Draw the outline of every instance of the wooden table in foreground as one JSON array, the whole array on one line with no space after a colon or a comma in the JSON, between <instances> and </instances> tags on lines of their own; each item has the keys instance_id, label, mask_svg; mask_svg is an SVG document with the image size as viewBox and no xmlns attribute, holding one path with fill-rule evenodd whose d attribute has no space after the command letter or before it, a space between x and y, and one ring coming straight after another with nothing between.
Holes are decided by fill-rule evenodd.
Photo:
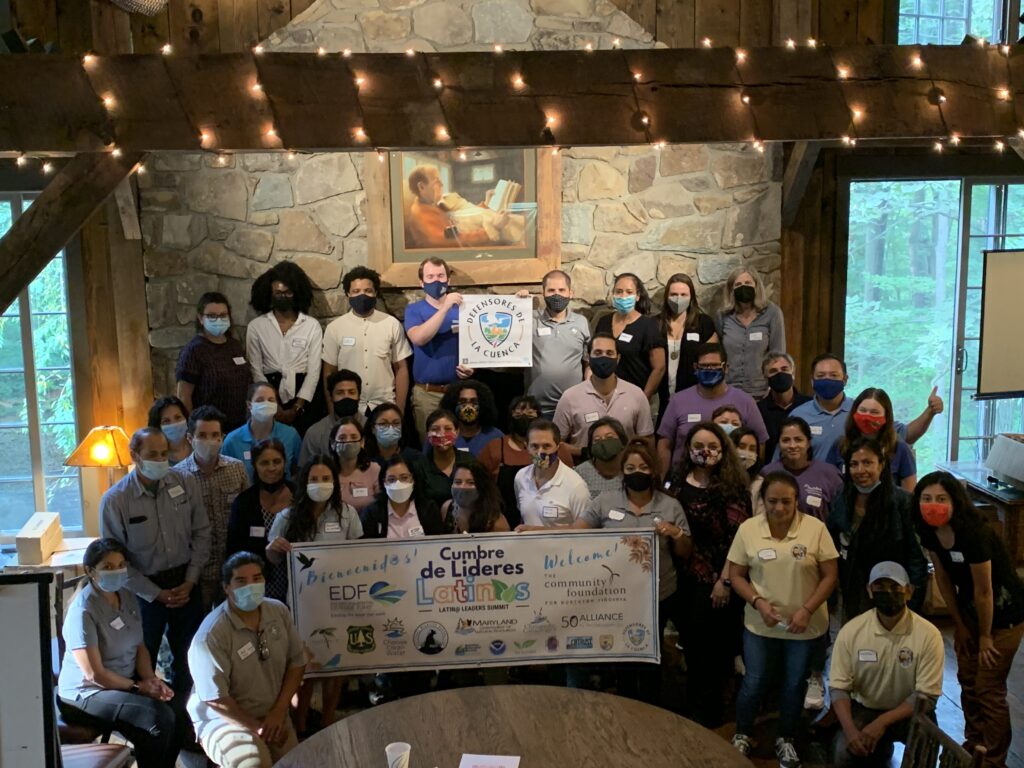
<instances>
[{"instance_id":1,"label":"wooden table in foreground","mask_svg":"<svg viewBox=\"0 0 1024 768\"><path fill-rule=\"evenodd\" d=\"M666 710L612 695L552 686L495 685L436 692L404 699L357 713L312 736L278 762L276 768L376 768L385 766L384 745L401 740L412 745L410 768L457 768L463 754L521 755L521 768L621 768L632 765L647 768L752 768L752 764L719 736Z\"/></svg>"}]
</instances>

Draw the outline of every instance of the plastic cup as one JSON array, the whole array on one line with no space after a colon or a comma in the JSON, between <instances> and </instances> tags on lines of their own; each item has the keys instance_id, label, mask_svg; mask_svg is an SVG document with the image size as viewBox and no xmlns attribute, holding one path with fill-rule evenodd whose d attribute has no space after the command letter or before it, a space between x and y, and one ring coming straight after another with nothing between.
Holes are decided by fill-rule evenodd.
<instances>
[{"instance_id":1,"label":"plastic cup","mask_svg":"<svg viewBox=\"0 0 1024 768\"><path fill-rule=\"evenodd\" d=\"M395 742L386 745L385 750L388 768L408 768L410 759L411 745L404 742Z\"/></svg>"}]
</instances>

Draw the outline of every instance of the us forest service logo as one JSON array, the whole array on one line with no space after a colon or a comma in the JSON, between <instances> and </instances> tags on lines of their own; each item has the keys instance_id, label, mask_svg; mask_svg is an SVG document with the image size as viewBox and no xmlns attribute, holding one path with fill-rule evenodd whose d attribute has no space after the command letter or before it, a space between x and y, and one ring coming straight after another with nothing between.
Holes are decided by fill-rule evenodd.
<instances>
[{"instance_id":1,"label":"us forest service logo","mask_svg":"<svg viewBox=\"0 0 1024 768\"><path fill-rule=\"evenodd\" d=\"M353 625L348 627L347 634L348 632L347 648L350 653L361 654L372 652L376 648L374 636L374 628L370 625L361 625L357 626Z\"/></svg>"}]
</instances>

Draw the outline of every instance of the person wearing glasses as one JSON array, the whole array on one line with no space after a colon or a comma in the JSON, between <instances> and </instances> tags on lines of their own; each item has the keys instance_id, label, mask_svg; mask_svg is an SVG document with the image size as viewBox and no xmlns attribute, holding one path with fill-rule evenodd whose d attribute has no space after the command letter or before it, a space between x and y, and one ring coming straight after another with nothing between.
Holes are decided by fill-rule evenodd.
<instances>
[{"instance_id":1,"label":"person wearing glasses","mask_svg":"<svg viewBox=\"0 0 1024 768\"><path fill-rule=\"evenodd\" d=\"M280 406L275 419L293 427L302 435L326 414L327 410L321 384L323 333L319 322L308 315L313 297L313 285L305 273L296 263L285 261L277 264L254 281L251 289L250 306L260 314L249 323L246 335L247 354L254 381L270 383L275 389Z\"/></svg>"},{"instance_id":2,"label":"person wearing glasses","mask_svg":"<svg viewBox=\"0 0 1024 768\"><path fill-rule=\"evenodd\" d=\"M240 552L228 558L223 567L221 578L227 598L205 618L189 649L188 660L195 677L195 687L188 701L187 710L195 727L197 738L209 758L221 768L269 768L298 743L289 716L289 704L302 682L306 661L305 651L288 609L283 603L264 597L264 562L257 554Z\"/></svg>"},{"instance_id":3,"label":"person wearing glasses","mask_svg":"<svg viewBox=\"0 0 1024 768\"><path fill-rule=\"evenodd\" d=\"M753 430L760 445L767 441L768 435L756 403L750 395L726 383L728 369L727 354L722 344L705 344L698 349L695 367L698 383L694 386L676 393L670 401L657 432L659 459L665 467L674 466L681 456L685 437L696 424L712 420L714 413L723 406L732 406L742 416L742 424Z\"/></svg>"},{"instance_id":4,"label":"person wearing glasses","mask_svg":"<svg viewBox=\"0 0 1024 768\"><path fill-rule=\"evenodd\" d=\"M225 414L225 430L230 431L241 426L246 421L245 394L252 378L243 345L231 333L231 308L228 299L220 292L207 292L200 297L196 306L196 334L180 352L175 372L177 396L189 412L203 405L212 405Z\"/></svg>"}]
</instances>

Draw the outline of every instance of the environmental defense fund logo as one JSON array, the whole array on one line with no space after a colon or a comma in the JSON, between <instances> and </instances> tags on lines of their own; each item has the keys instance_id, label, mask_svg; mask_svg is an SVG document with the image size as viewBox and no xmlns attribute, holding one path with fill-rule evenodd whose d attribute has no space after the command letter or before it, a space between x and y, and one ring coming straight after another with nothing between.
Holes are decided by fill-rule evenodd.
<instances>
[{"instance_id":1,"label":"environmental defense fund logo","mask_svg":"<svg viewBox=\"0 0 1024 768\"><path fill-rule=\"evenodd\" d=\"M373 584L369 590L369 596L376 602L392 605L400 601L406 590L397 589L382 580Z\"/></svg>"}]
</instances>

